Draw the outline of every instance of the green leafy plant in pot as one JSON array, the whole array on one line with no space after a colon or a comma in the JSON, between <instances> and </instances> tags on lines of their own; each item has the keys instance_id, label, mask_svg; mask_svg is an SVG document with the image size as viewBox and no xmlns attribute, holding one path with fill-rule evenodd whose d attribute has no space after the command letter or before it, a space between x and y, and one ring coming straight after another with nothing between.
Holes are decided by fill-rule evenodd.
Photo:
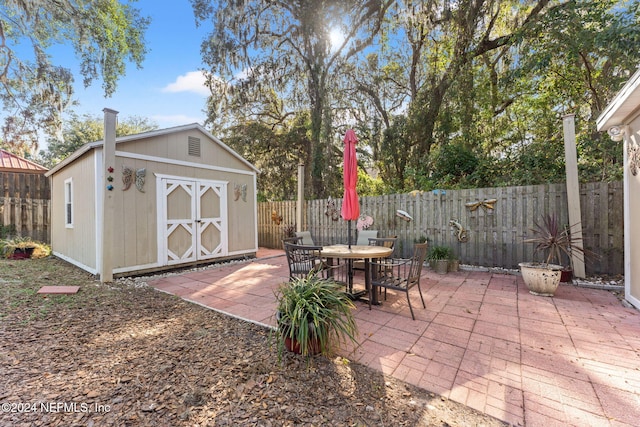
<instances>
[{"instance_id":1,"label":"green leafy plant in pot","mask_svg":"<svg viewBox=\"0 0 640 427\"><path fill-rule=\"evenodd\" d=\"M332 280L321 277L316 273L311 273L303 278L296 278L289 282L281 285L276 292L276 300L277 304L276 319L278 327L278 338L279 350L286 349L306 356L317 354L330 355L337 343L348 339L357 344L357 326L352 311L355 306L348 296L343 290L344 286Z\"/></svg>"},{"instance_id":2,"label":"green leafy plant in pot","mask_svg":"<svg viewBox=\"0 0 640 427\"><path fill-rule=\"evenodd\" d=\"M532 294L546 296L553 296L560 282L562 273L568 269L562 263L564 259L572 260L572 254L576 253L582 256L596 256L593 252L586 250L579 243L577 238L573 237L572 230L575 226L561 226L556 214L548 214L542 217L542 222L536 221L531 231L534 236L523 241L527 243L535 243L534 254L543 253L545 258L544 262L527 262L519 264L524 281Z\"/></svg>"},{"instance_id":3,"label":"green leafy plant in pot","mask_svg":"<svg viewBox=\"0 0 640 427\"><path fill-rule=\"evenodd\" d=\"M450 248L445 246L433 246L428 253L428 257L429 263L436 273L441 274L446 274L448 270L449 265L449 261L452 257L452 252Z\"/></svg>"}]
</instances>

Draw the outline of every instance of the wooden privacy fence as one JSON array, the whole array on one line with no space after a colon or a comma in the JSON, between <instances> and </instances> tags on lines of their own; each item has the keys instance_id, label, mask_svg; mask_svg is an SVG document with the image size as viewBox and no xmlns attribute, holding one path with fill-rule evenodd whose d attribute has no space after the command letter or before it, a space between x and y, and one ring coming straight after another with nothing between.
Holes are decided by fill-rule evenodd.
<instances>
[{"instance_id":1,"label":"wooden privacy fence","mask_svg":"<svg viewBox=\"0 0 640 427\"><path fill-rule=\"evenodd\" d=\"M0 226L11 234L26 237L30 237L34 240L46 243L50 243L50 188L48 178L40 174L1 172L0 177L0 188L2 192L0 199Z\"/></svg>"},{"instance_id":2,"label":"wooden privacy fence","mask_svg":"<svg viewBox=\"0 0 640 427\"><path fill-rule=\"evenodd\" d=\"M396 255L406 257L410 255L414 242L426 238L431 246L442 245L450 247L463 264L516 269L520 262L534 260L533 245L523 241L532 235L530 229L547 213L557 214L561 224L568 224L566 184L543 185L456 190L439 190L360 198L361 216L370 216L374 223L368 228L378 230L380 236L398 235ZM587 274L623 274L624 250L623 221L623 182L582 184L580 190L584 246L599 255L599 259L587 262ZM305 201L302 229L309 230L316 241L322 244L347 243L348 223L339 217L341 199ZM295 230L296 212L296 201L260 203L258 209L258 238L260 247L279 248L287 226ZM407 213L413 218L408 221L398 216L398 209ZM355 242L356 221L351 222ZM333 203L338 214L336 219ZM465 230L463 234L457 224Z\"/></svg>"}]
</instances>

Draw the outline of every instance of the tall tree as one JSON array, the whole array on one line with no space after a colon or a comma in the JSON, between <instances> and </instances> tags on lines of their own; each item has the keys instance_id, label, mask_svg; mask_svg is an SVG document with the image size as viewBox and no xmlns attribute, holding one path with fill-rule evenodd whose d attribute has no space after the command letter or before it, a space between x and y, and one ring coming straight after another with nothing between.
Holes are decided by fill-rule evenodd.
<instances>
[{"instance_id":1,"label":"tall tree","mask_svg":"<svg viewBox=\"0 0 640 427\"><path fill-rule=\"evenodd\" d=\"M465 0L458 2L445 1L441 7L429 10L423 9L427 14L422 20L428 22L429 39L433 43L440 43L444 51L438 52L432 47L428 54L428 61L438 66L430 68L429 75L425 77L410 111L412 135L412 144L416 145L421 155L414 162L416 170L428 173L425 168L431 147L435 142L434 135L439 115L450 88L458 76L467 76L466 70L472 63L473 59L499 48L513 44L523 37L539 17L548 10L549 0L529 1L479 0ZM553 7L561 7L566 3L558 3ZM438 15L433 17L434 9Z\"/></svg>"},{"instance_id":2,"label":"tall tree","mask_svg":"<svg viewBox=\"0 0 640 427\"><path fill-rule=\"evenodd\" d=\"M297 170L300 157L299 149L305 145L299 142L307 140L308 114L304 114L290 119L275 126L268 126L259 121L244 122L230 129L229 136L225 138L224 142L262 171L258 176L258 201L291 200L296 199L297 189Z\"/></svg>"},{"instance_id":3,"label":"tall tree","mask_svg":"<svg viewBox=\"0 0 640 427\"><path fill-rule=\"evenodd\" d=\"M262 88L268 87L277 91L282 99L289 100L289 111L308 110L310 117L310 131L309 146L305 148L305 162L311 175L311 193L318 198L325 195L326 164L332 162L330 91L332 78L341 72L341 66L369 46L377 35L386 11L393 2L392 0L375 0L364 2L353 0L320 1L312 0L252 0L241 2L233 1L191 0L198 22L212 21L213 31L202 46L203 59L209 68L209 83L213 94L210 104L210 119L216 119L230 105L261 99ZM336 37L331 41L332 32Z\"/></svg>"},{"instance_id":4,"label":"tall tree","mask_svg":"<svg viewBox=\"0 0 640 427\"><path fill-rule=\"evenodd\" d=\"M149 23L148 19L140 16L139 10L130 5L134 0L123 2L116 0L76 0L36 1L4 0L0 5L0 99L5 115L2 137L6 146L33 151L37 150L37 133L41 131L60 139L62 127L61 114L72 103L73 91L73 77L70 71L63 66L53 64L47 51L53 44L66 43L71 44L80 62L80 70L85 87L97 79L101 80L105 95L110 95L115 91L118 78L125 73L126 64L129 60L140 67L146 53L144 34ZM23 48L25 44L31 47L31 53Z\"/></svg>"},{"instance_id":5,"label":"tall tree","mask_svg":"<svg viewBox=\"0 0 640 427\"><path fill-rule=\"evenodd\" d=\"M640 7L640 2L636 0L622 2L610 0L572 2L565 8L553 10L546 19L538 24L537 37L524 41L521 58L522 66L517 74L518 84L525 94L518 101L526 108L548 111L547 120L529 121L529 133L538 139L562 143L562 136L559 127L561 115L571 113L576 114L576 127L580 164L581 179L590 181L622 179L622 149L605 134L597 132L596 120L619 89L637 69L639 62L637 54L640 49L640 18L637 13ZM548 128L555 128L553 134L545 135Z\"/></svg>"},{"instance_id":6,"label":"tall tree","mask_svg":"<svg viewBox=\"0 0 640 427\"><path fill-rule=\"evenodd\" d=\"M104 120L100 117L89 115L80 116L73 114L69 119L65 121L62 132L63 140L57 140L50 139L46 150L40 151L38 162L47 167L51 168L74 152L84 144L102 140L104 131ZM135 116L131 116L117 121L116 136L122 136L136 134L157 129L158 127L156 123L146 118Z\"/></svg>"},{"instance_id":7,"label":"tall tree","mask_svg":"<svg viewBox=\"0 0 640 427\"><path fill-rule=\"evenodd\" d=\"M386 128L393 126L389 118L403 114L408 115L409 121L402 124L402 137L394 139L393 145L387 144L371 147L378 163L398 152L406 153L406 166L400 171L397 166L380 170L386 179L406 188L418 186L429 175L431 147L439 141L446 142L451 135L464 135L463 140L471 145L479 139L474 124L475 105L474 96L476 59L495 51L502 51L528 35L533 23L553 7L561 7L563 3L555 1L551 7L549 0L532 1L494 0L399 0L390 7L383 29L383 43L361 63L353 74L352 87L368 100L370 121L373 116ZM400 135L395 130L387 136ZM452 87L456 88L456 94L450 94ZM383 153L384 147L393 151Z\"/></svg>"}]
</instances>

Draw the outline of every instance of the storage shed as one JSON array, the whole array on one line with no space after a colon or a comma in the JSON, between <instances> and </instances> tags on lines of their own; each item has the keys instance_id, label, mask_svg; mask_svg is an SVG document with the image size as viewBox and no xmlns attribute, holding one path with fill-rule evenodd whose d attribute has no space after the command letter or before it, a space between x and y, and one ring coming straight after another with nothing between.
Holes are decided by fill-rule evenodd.
<instances>
[{"instance_id":1,"label":"storage shed","mask_svg":"<svg viewBox=\"0 0 640 427\"><path fill-rule=\"evenodd\" d=\"M51 212L51 245L55 255L91 273L100 275L102 282L112 281L113 276L154 271L211 261L255 255L257 248L257 229L256 168L198 124L192 124L115 138L116 111L105 109L105 140L86 144L47 173L51 180L52 205Z\"/></svg>"},{"instance_id":2,"label":"storage shed","mask_svg":"<svg viewBox=\"0 0 640 427\"><path fill-rule=\"evenodd\" d=\"M623 87L597 120L597 128L601 131L607 131L612 139L623 143L624 161L624 238L625 299L636 307L640 308L640 248L640 106L640 70L638 70Z\"/></svg>"}]
</instances>

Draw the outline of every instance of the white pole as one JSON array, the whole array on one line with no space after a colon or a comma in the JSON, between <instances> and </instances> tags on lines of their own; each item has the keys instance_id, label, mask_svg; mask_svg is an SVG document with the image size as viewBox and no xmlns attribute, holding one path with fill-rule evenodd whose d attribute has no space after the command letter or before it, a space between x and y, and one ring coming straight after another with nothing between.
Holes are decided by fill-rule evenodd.
<instances>
[{"instance_id":1,"label":"white pole","mask_svg":"<svg viewBox=\"0 0 640 427\"><path fill-rule=\"evenodd\" d=\"M296 222L296 231L300 232L303 231L303 217L304 195L304 163L300 162L298 166L298 186L297 199Z\"/></svg>"},{"instance_id":2,"label":"white pole","mask_svg":"<svg viewBox=\"0 0 640 427\"><path fill-rule=\"evenodd\" d=\"M566 179L569 222L571 229L571 237L573 242L578 242L572 245L581 248L583 247L581 219L580 196L577 163L577 156L575 132L575 114L568 114L563 117ZM573 276L583 278L586 276L584 258L582 253L572 251Z\"/></svg>"}]
</instances>

